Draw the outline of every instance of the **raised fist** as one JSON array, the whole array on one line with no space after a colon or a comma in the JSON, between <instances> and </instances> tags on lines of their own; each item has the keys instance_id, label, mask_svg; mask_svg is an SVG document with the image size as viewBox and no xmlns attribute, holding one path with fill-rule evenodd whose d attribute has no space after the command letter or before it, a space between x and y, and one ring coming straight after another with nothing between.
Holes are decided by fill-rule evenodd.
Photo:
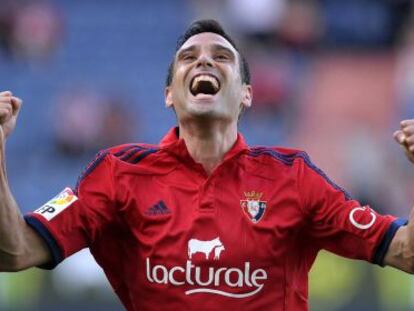
<instances>
[{"instance_id":1,"label":"raised fist","mask_svg":"<svg viewBox=\"0 0 414 311\"><path fill-rule=\"evenodd\" d=\"M408 159L414 164L414 119L409 119L411 120L407 120L401 121L400 125L401 129L396 131L393 136L394 136L395 140L402 146L405 152Z\"/></svg>"},{"instance_id":2,"label":"raised fist","mask_svg":"<svg viewBox=\"0 0 414 311\"><path fill-rule=\"evenodd\" d=\"M21 107L22 101L18 98L13 96L13 94L9 91L0 92L0 124L3 136L3 138L7 138L15 128L17 117Z\"/></svg>"}]
</instances>

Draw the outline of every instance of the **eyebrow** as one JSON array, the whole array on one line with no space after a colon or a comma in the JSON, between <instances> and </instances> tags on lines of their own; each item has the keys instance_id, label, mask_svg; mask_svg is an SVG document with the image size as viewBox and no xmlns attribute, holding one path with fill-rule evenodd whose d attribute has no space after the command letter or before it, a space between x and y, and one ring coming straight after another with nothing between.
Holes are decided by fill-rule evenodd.
<instances>
[{"instance_id":1,"label":"eyebrow","mask_svg":"<svg viewBox=\"0 0 414 311\"><path fill-rule=\"evenodd\" d=\"M236 56L233 50L229 48L219 44L214 44L213 47L215 50L222 51L224 51L232 55L232 56Z\"/></svg>"},{"instance_id":2,"label":"eyebrow","mask_svg":"<svg viewBox=\"0 0 414 311\"><path fill-rule=\"evenodd\" d=\"M187 48L178 50L177 53L177 57L178 59L181 55L187 53L185 52L190 52L196 50L197 48L197 46L195 45L193 45Z\"/></svg>"},{"instance_id":3,"label":"eyebrow","mask_svg":"<svg viewBox=\"0 0 414 311\"><path fill-rule=\"evenodd\" d=\"M235 57L236 56L232 49L220 44L212 44L212 47L214 50L225 51ZM177 57L178 59L181 55L186 53L187 52L191 52L197 49L197 45L192 45L188 47L180 50L177 53Z\"/></svg>"}]
</instances>

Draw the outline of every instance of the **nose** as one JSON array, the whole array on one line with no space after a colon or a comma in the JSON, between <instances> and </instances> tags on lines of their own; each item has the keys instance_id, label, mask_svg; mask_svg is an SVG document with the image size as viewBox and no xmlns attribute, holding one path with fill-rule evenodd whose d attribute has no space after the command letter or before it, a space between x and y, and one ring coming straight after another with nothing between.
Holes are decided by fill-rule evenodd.
<instances>
[{"instance_id":1,"label":"nose","mask_svg":"<svg viewBox=\"0 0 414 311\"><path fill-rule=\"evenodd\" d=\"M210 56L206 53L201 53L203 54L200 54L197 60L197 67L213 67L213 62Z\"/></svg>"}]
</instances>

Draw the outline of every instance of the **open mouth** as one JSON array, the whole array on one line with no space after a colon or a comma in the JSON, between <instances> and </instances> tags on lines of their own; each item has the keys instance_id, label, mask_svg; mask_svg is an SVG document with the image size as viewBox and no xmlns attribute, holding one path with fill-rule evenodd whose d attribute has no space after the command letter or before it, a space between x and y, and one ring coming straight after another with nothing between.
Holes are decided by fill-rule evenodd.
<instances>
[{"instance_id":1,"label":"open mouth","mask_svg":"<svg viewBox=\"0 0 414 311\"><path fill-rule=\"evenodd\" d=\"M190 87L190 91L194 97L200 94L209 95L213 95L217 94L220 89L220 83L217 78L212 75L206 74L199 74L201 75L197 75L191 80Z\"/></svg>"}]
</instances>

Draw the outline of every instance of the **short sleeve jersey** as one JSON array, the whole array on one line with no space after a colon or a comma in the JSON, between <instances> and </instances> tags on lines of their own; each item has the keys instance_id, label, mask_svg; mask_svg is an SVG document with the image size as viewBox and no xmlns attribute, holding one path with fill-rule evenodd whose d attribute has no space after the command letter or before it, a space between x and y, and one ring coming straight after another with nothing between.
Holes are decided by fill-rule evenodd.
<instances>
[{"instance_id":1,"label":"short sleeve jersey","mask_svg":"<svg viewBox=\"0 0 414 311\"><path fill-rule=\"evenodd\" d=\"M308 273L319 250L325 249L345 257L364 260L381 265L389 244L398 228L405 222L392 216L380 215L368 206L363 206L333 182L310 161L306 153L297 150L272 147L248 147L240 133L235 144L218 167L209 175L190 156L183 140L178 138L178 129L172 129L158 146L137 144L123 145L100 152L95 159L80 176L77 186L73 189L68 188L34 212L25 216L26 222L43 237L50 249L54 261L45 268L52 268L71 254L88 247L127 310L132 311L173 310L215 310L229 308L248 311L264 310L283 311L308 311Z\"/></svg>"}]
</instances>

